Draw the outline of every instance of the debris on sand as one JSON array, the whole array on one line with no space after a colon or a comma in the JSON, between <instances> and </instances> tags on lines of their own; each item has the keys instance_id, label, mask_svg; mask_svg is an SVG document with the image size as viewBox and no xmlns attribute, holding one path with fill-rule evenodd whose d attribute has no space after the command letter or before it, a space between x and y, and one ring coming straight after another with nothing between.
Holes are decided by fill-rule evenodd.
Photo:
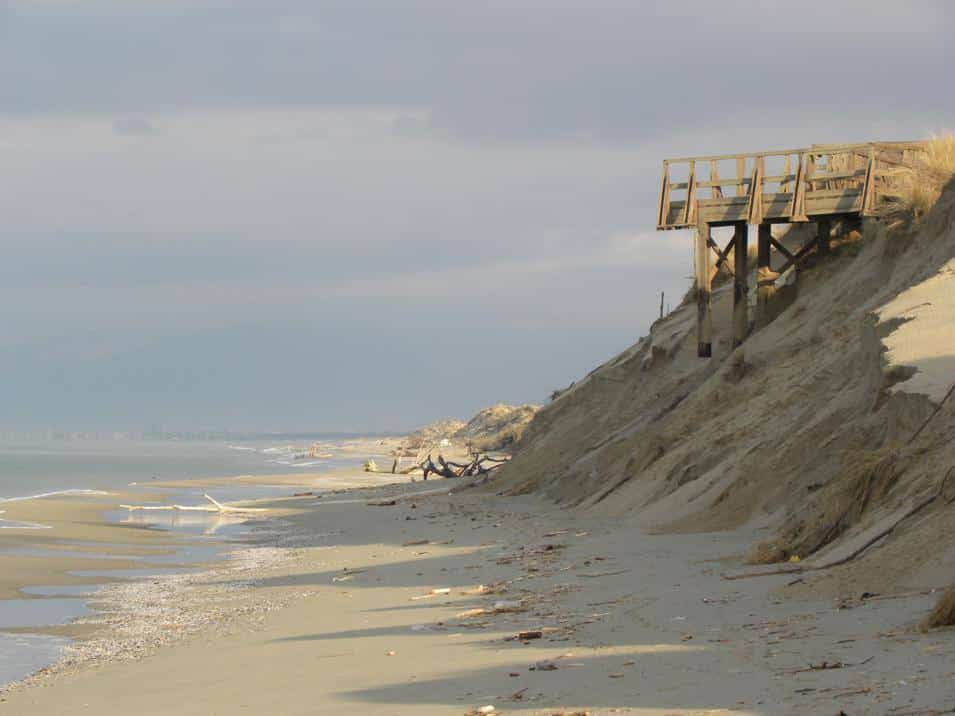
<instances>
[{"instance_id":1,"label":"debris on sand","mask_svg":"<svg viewBox=\"0 0 955 716\"><path fill-rule=\"evenodd\" d=\"M437 596L449 595L451 592L451 588L435 588L430 590L427 594L415 596L410 598L411 601L415 601L433 598Z\"/></svg>"}]
</instances>

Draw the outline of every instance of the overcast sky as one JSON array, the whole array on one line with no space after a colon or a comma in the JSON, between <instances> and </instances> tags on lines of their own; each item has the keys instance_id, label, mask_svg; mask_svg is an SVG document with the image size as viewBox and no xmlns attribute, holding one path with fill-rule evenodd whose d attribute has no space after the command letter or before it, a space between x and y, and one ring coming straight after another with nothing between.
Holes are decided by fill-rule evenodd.
<instances>
[{"instance_id":1,"label":"overcast sky","mask_svg":"<svg viewBox=\"0 0 955 716\"><path fill-rule=\"evenodd\" d=\"M443 415L466 416L491 401L541 401L640 337L656 314L661 290L676 304L693 269L687 234L654 232L655 195L664 156L768 149L815 143L919 138L954 126L955 11L951 3L888 0L775 2L415 1L0 0L0 429L134 429L155 424L184 429L373 430L409 427Z\"/></svg>"}]
</instances>

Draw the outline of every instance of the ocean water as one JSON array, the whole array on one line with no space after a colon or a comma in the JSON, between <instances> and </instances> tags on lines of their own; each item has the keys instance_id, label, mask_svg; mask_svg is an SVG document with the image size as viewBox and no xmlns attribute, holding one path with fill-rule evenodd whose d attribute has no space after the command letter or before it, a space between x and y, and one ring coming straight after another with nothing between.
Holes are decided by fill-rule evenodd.
<instances>
[{"instance_id":1,"label":"ocean water","mask_svg":"<svg viewBox=\"0 0 955 716\"><path fill-rule=\"evenodd\" d=\"M335 468L361 464L361 456L350 455L325 459L294 459L294 451L305 447L308 442L250 441L246 442L154 440L117 440L0 441L0 500L65 490L94 489L107 490L125 487L134 482L143 484L155 479L166 480L238 475L294 474L304 472L320 472Z\"/></svg>"},{"instance_id":2,"label":"ocean water","mask_svg":"<svg viewBox=\"0 0 955 716\"><path fill-rule=\"evenodd\" d=\"M236 442L218 441L138 440L93 440L0 441L0 512L5 502L51 493L120 490L146 488L155 480L183 480L238 475L260 475L320 473L343 468L359 468L367 455L329 450L335 456L327 459L294 459L294 455L310 443L304 440L288 442L269 440ZM95 585L54 585L21 589L25 599L0 600L0 685L19 679L56 660L69 640L42 635L2 633L4 628L27 628L64 623L89 613L88 599L96 594ZM190 571L186 565L218 559L227 539L237 537L249 529L242 523L206 514L163 512L135 513L120 510L108 512L105 518L118 522L132 522L212 540L210 544L187 545L170 555L139 556L142 569L110 570L109 555L103 555L103 569L73 572L78 576L134 579ZM222 502L290 494L290 486L245 484L216 487L208 491ZM5 529L42 529L46 526L5 521L0 513L0 552L57 554L56 546L40 548L9 547L4 543ZM203 487L168 489L168 502L203 504ZM89 559L95 554L77 554ZM324 439L323 444L339 442Z\"/></svg>"}]
</instances>

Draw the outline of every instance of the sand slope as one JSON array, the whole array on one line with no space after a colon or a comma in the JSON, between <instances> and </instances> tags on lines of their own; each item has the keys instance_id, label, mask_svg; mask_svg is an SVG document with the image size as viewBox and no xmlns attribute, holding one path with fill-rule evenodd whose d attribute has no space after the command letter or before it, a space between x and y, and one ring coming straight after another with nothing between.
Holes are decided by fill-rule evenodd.
<instances>
[{"instance_id":1,"label":"sand slope","mask_svg":"<svg viewBox=\"0 0 955 716\"><path fill-rule=\"evenodd\" d=\"M579 506L597 514L631 517L650 529L673 531L726 529L745 524L770 528L765 535L778 560L837 541L850 540L881 521L889 522L931 491L955 458L955 401L942 402L955 380L955 280L951 262L955 254L955 191L948 190L915 236L891 236L878 226L869 227L864 237L840 237L831 258L813 261L794 285L781 291L776 304L779 316L734 352L730 346L732 287L726 283L714 292L714 359L707 361L696 358L695 305L684 304L654 326L647 337L591 373L543 409L529 427L517 457L501 476L512 493L539 492L566 506ZM931 551L920 547L928 535L947 535L951 509L941 500L917 520L903 523L885 546L894 562L870 564L878 550L860 562L863 575L869 563L880 587L955 581L952 541L942 541ZM861 512L839 521L832 505L859 502ZM863 469L890 454L884 476L874 481ZM852 491L872 487L863 500Z\"/></svg>"}]
</instances>

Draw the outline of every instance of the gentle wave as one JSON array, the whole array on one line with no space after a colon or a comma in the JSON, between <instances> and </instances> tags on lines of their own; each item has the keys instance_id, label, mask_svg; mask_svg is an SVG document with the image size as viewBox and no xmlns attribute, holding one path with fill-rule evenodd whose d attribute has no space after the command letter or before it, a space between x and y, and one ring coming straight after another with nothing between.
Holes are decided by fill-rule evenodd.
<instances>
[{"instance_id":1,"label":"gentle wave","mask_svg":"<svg viewBox=\"0 0 955 716\"><path fill-rule=\"evenodd\" d=\"M61 495L76 494L101 495L106 495L113 494L107 491L91 489L65 489L24 496L5 498L0 498L0 503L12 502L28 500Z\"/></svg>"},{"instance_id":2,"label":"gentle wave","mask_svg":"<svg viewBox=\"0 0 955 716\"><path fill-rule=\"evenodd\" d=\"M52 526L29 522L23 522L11 520L8 520L0 518L0 529L25 529L29 530L42 529L52 529Z\"/></svg>"},{"instance_id":3,"label":"gentle wave","mask_svg":"<svg viewBox=\"0 0 955 716\"><path fill-rule=\"evenodd\" d=\"M304 467L324 464L328 461L323 460L309 461L279 459L267 461L270 463L290 467Z\"/></svg>"}]
</instances>

